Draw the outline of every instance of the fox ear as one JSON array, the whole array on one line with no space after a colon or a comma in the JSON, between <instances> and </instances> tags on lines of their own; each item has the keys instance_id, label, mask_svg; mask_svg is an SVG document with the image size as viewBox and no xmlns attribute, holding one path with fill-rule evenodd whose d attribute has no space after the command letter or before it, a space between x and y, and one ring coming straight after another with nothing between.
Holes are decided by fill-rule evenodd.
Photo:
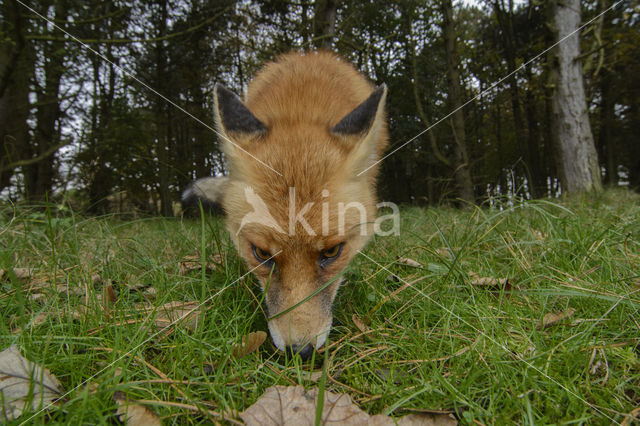
<instances>
[{"instance_id":1,"label":"fox ear","mask_svg":"<svg viewBox=\"0 0 640 426\"><path fill-rule=\"evenodd\" d=\"M335 136L341 139L352 147L347 159L347 169L353 173L359 173L376 162L377 158L378 135L381 127L384 123L385 118L384 107L387 90L386 84L382 84L374 90L370 96L346 116L331 129L331 133Z\"/></svg>"},{"instance_id":2,"label":"fox ear","mask_svg":"<svg viewBox=\"0 0 640 426\"><path fill-rule=\"evenodd\" d=\"M237 95L218 83L214 88L214 99L215 119L217 128L225 137L233 139L245 139L262 135L268 131L267 127L245 106Z\"/></svg>"},{"instance_id":3,"label":"fox ear","mask_svg":"<svg viewBox=\"0 0 640 426\"><path fill-rule=\"evenodd\" d=\"M339 136L351 136L362 135L368 132L374 123L379 109L384 105L384 99L386 96L386 85L383 84L374 90L370 96L357 107L347 115L331 129L332 134Z\"/></svg>"}]
</instances>

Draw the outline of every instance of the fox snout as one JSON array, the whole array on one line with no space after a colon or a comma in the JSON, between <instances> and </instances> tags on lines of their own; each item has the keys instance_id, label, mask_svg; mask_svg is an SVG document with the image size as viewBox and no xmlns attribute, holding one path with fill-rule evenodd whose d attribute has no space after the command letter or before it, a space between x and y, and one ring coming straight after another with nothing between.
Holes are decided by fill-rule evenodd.
<instances>
[{"instance_id":1,"label":"fox snout","mask_svg":"<svg viewBox=\"0 0 640 426\"><path fill-rule=\"evenodd\" d=\"M292 355L299 354L303 360L310 358L314 350L320 348L325 344L332 322L331 301L326 300L328 295L319 294L304 302L300 303L304 298L297 300L290 298L278 300L268 293L278 293L267 291L266 303L270 318L268 322L269 330L274 344L279 350ZM280 315L278 314L299 303L295 309Z\"/></svg>"}]
</instances>

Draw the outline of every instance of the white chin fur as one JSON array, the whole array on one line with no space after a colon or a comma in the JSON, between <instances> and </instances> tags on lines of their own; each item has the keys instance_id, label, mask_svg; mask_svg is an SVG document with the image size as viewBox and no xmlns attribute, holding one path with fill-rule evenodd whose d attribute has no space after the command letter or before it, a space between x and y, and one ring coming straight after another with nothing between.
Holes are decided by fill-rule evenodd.
<instances>
[{"instance_id":1,"label":"white chin fur","mask_svg":"<svg viewBox=\"0 0 640 426\"><path fill-rule=\"evenodd\" d=\"M273 323L273 322L269 321L268 324L269 330L274 344L280 351L284 352L285 348L284 341L280 333Z\"/></svg>"},{"instance_id":2,"label":"white chin fur","mask_svg":"<svg viewBox=\"0 0 640 426\"><path fill-rule=\"evenodd\" d=\"M282 337L279 331L272 321L268 323L269 330L274 344L280 351L284 352L286 346ZM322 347L325 343L327 339L332 323L332 318L326 326L324 330L317 335L313 346L317 349Z\"/></svg>"}]
</instances>

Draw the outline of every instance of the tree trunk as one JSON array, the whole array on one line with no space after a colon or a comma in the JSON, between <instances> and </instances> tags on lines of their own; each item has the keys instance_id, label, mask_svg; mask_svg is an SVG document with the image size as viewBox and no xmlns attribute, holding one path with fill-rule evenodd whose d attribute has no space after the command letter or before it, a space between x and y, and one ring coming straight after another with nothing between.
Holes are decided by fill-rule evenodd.
<instances>
[{"instance_id":1,"label":"tree trunk","mask_svg":"<svg viewBox=\"0 0 640 426\"><path fill-rule=\"evenodd\" d=\"M611 72L603 68L600 78L600 94L601 98L600 111L600 128L598 140L601 151L605 158L606 164L606 183L612 186L617 184L617 161L615 140L612 136L612 132L615 122L614 100L611 88Z\"/></svg>"},{"instance_id":2,"label":"tree trunk","mask_svg":"<svg viewBox=\"0 0 640 426\"><path fill-rule=\"evenodd\" d=\"M171 114L163 99L157 99L156 115L157 149L158 174L159 184L158 189L160 201L160 213L164 216L173 216L172 202L169 185L170 178L169 173L169 153L172 135L172 131ZM168 62L163 39L156 42L156 63L157 83L161 85L166 85L168 77L167 72ZM162 2L162 10L159 25L158 37L163 37L167 32L168 8L167 0Z\"/></svg>"},{"instance_id":3,"label":"tree trunk","mask_svg":"<svg viewBox=\"0 0 640 426\"><path fill-rule=\"evenodd\" d=\"M314 33L316 40L316 45L321 48L330 50L333 43L335 28L338 0L317 0L315 4L314 21Z\"/></svg>"},{"instance_id":4,"label":"tree trunk","mask_svg":"<svg viewBox=\"0 0 640 426\"><path fill-rule=\"evenodd\" d=\"M4 18L2 27L0 31L5 34L7 38L0 42L0 192L9 185L15 169L15 162L23 159L26 154L24 148L30 144L28 131L30 78L33 74L33 57L30 44L24 40L24 32L26 32L26 24L21 18L20 6L15 0L2 5Z\"/></svg>"},{"instance_id":5,"label":"tree trunk","mask_svg":"<svg viewBox=\"0 0 640 426\"><path fill-rule=\"evenodd\" d=\"M42 55L48 59L44 61L43 71L45 82L43 90L37 96L38 106L36 112L36 126L34 134L34 143L29 148L30 157L36 157L41 156L50 151L60 143L60 130L58 121L60 117L60 103L59 96L60 84L64 70L64 61L66 53L63 42L49 41L44 44ZM56 171L54 161L54 153L33 164L24 167L25 183L28 200L39 202L46 200L52 189ZM65 1L54 1L44 5L44 12L50 5L55 8L54 14L56 22L66 22L67 12ZM63 33L57 26L50 31L53 37L63 39ZM43 33L46 33L47 23L43 23Z\"/></svg>"},{"instance_id":6,"label":"tree trunk","mask_svg":"<svg viewBox=\"0 0 640 426\"><path fill-rule=\"evenodd\" d=\"M442 4L443 14L443 33L445 44L447 63L447 74L449 82L449 105L451 109L457 111L453 114L452 125L451 125L454 141L454 147L453 151L454 157L453 162L455 166L454 173L457 186L459 193L459 197L465 202L471 204L475 204L475 198L467 154L464 116L461 109L462 103L462 89L459 74L457 68L457 55L455 29L453 19L453 9L451 0L444 0Z\"/></svg>"},{"instance_id":7,"label":"tree trunk","mask_svg":"<svg viewBox=\"0 0 640 426\"><path fill-rule=\"evenodd\" d=\"M577 32L557 45L553 52L553 80L554 84L552 125L554 141L557 151L556 161L562 185L563 192L571 193L585 191L601 190L602 186L598 158L590 126L587 108L581 64L578 58L580 54L580 36ZM550 14L550 25L557 41L576 31L580 24L581 14L581 5L579 0L549 0Z\"/></svg>"},{"instance_id":8,"label":"tree trunk","mask_svg":"<svg viewBox=\"0 0 640 426\"><path fill-rule=\"evenodd\" d=\"M533 198L539 198L543 196L545 192L545 187L546 177L542 170L541 163L541 152L542 144L540 134L537 101L533 89L529 89L526 93L525 98L525 107L527 120L528 134L527 144L528 148L528 162L527 166L528 170L530 192ZM534 76L530 66L526 66L526 75L529 82L529 87L533 87L536 79Z\"/></svg>"},{"instance_id":9,"label":"tree trunk","mask_svg":"<svg viewBox=\"0 0 640 426\"><path fill-rule=\"evenodd\" d=\"M520 92L517 81L516 74L511 72L517 67L516 58L517 58L516 47L515 32L513 26L513 1L509 1L508 11L502 1L495 0L493 4L499 27L507 64L507 72L511 73L507 79L509 86L509 90L511 102L514 125L514 132L521 156L522 156L527 167L530 167L529 151L526 145L527 141L523 116L522 111L522 102L520 98ZM527 170L525 170L528 180L531 181L531 177Z\"/></svg>"}]
</instances>

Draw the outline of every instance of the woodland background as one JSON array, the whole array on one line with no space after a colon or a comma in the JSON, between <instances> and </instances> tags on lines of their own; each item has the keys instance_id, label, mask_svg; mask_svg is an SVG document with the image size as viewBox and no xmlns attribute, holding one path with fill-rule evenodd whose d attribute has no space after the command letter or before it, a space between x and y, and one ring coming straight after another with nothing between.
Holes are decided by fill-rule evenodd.
<instances>
[{"instance_id":1,"label":"woodland background","mask_svg":"<svg viewBox=\"0 0 640 426\"><path fill-rule=\"evenodd\" d=\"M553 21L556 2L499 0L466 2L300 0L293 1L227 0L146 0L142 1L2 0L0 7L0 192L3 199L33 204L49 200L69 204L90 213L133 211L144 214L174 215L181 190L195 178L226 173L224 159L212 127L212 88L216 81L241 94L259 65L290 49L328 48L352 62L375 83L389 86L388 109L393 150L431 126L435 126L383 161L379 185L381 199L403 203L434 204L458 200L482 203L497 197L537 198L561 194L564 185L552 104L558 92L554 73L559 49L545 50L557 40ZM582 71L588 118L604 185L640 187L640 9L636 1L581 1L582 23L615 6L580 31L580 54L574 59ZM599 181L588 188L599 189Z\"/></svg>"}]
</instances>

